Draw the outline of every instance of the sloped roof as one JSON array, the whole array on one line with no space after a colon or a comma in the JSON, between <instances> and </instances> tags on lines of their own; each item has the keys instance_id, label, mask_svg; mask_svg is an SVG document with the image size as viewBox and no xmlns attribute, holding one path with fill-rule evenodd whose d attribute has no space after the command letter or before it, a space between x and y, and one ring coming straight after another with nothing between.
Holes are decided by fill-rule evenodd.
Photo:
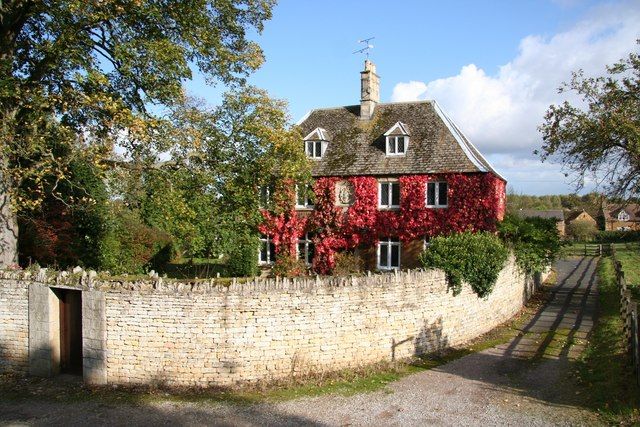
<instances>
[{"instance_id":1,"label":"sloped roof","mask_svg":"<svg viewBox=\"0 0 640 427\"><path fill-rule=\"evenodd\" d=\"M360 105L311 110L298 124L304 136L317 128L327 129L330 138L326 152L322 159L312 160L312 176L386 175L422 174L456 172L491 172L504 180L491 166L451 120L441 109L435 101L422 101L418 102L390 103L377 104L372 120L359 120ZM404 156L389 157L385 155L385 134L399 121L410 131L410 148Z\"/></svg>"},{"instance_id":2,"label":"sloped roof","mask_svg":"<svg viewBox=\"0 0 640 427\"><path fill-rule=\"evenodd\" d=\"M623 210L629 214L629 221L640 221L640 205L635 203L629 203L625 204L608 204L604 210L605 219L616 219L620 211Z\"/></svg>"},{"instance_id":3,"label":"sloped roof","mask_svg":"<svg viewBox=\"0 0 640 427\"><path fill-rule=\"evenodd\" d=\"M522 218L538 217L548 219L554 219L557 221L564 221L564 212L561 210L541 210L525 209L521 209L516 212Z\"/></svg>"},{"instance_id":4,"label":"sloped roof","mask_svg":"<svg viewBox=\"0 0 640 427\"><path fill-rule=\"evenodd\" d=\"M579 209L581 210L576 210L570 211L566 216L565 214L565 219L568 223L574 220L583 213L584 213L590 217L591 219L595 221L593 217L590 213L583 209Z\"/></svg>"}]
</instances>

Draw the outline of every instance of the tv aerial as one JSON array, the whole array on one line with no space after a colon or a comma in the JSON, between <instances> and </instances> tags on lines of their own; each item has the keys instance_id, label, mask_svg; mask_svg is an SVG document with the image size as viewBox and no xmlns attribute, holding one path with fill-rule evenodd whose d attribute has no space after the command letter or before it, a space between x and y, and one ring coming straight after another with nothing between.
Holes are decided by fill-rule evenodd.
<instances>
[{"instance_id":1,"label":"tv aerial","mask_svg":"<svg viewBox=\"0 0 640 427\"><path fill-rule=\"evenodd\" d=\"M369 51L374 48L374 45L369 42L374 39L376 38L374 37L369 37L371 38L362 39L357 42L364 45L364 47L353 52L353 54L362 53L366 54L367 59L369 56Z\"/></svg>"}]
</instances>

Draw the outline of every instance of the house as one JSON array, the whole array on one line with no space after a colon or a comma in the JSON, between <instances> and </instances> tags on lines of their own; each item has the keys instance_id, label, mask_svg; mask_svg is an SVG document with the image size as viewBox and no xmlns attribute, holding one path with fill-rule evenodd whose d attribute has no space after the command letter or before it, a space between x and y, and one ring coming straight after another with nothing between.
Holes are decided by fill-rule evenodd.
<instances>
[{"instance_id":1,"label":"house","mask_svg":"<svg viewBox=\"0 0 640 427\"><path fill-rule=\"evenodd\" d=\"M525 209L521 209L516 212L522 218L527 218L536 217L555 220L557 229L560 236L566 236L565 222L565 218L563 210L543 210Z\"/></svg>"},{"instance_id":2,"label":"house","mask_svg":"<svg viewBox=\"0 0 640 427\"><path fill-rule=\"evenodd\" d=\"M596 219L586 211L583 209L569 212L565 217L565 222L567 226L573 223L578 222L583 222L591 224L597 228L598 226Z\"/></svg>"},{"instance_id":3,"label":"house","mask_svg":"<svg viewBox=\"0 0 640 427\"><path fill-rule=\"evenodd\" d=\"M433 236L468 230L495 230L496 223L504 216L506 180L496 172L483 156L435 101L380 103L379 80L374 63L367 60L361 75L361 104L312 110L297 123L304 138L304 149L311 163L314 184L312 189L297 189L295 210L278 216L265 213L260 258L262 264L273 262L275 251L284 250L294 252L317 272L325 274L332 270L337 252L348 251L362 260L367 270L389 270L419 266L419 256Z\"/></svg>"},{"instance_id":4,"label":"house","mask_svg":"<svg viewBox=\"0 0 640 427\"><path fill-rule=\"evenodd\" d=\"M625 204L613 204L603 205L603 211L605 230L611 231L640 230L640 205L636 203L627 203Z\"/></svg>"}]
</instances>

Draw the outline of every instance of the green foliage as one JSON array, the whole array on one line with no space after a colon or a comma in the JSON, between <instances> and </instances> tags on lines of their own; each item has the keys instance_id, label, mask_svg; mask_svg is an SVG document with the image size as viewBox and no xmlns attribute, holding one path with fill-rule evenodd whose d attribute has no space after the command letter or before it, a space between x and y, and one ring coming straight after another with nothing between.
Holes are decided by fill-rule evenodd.
<instances>
[{"instance_id":1,"label":"green foliage","mask_svg":"<svg viewBox=\"0 0 640 427\"><path fill-rule=\"evenodd\" d=\"M560 238L557 229L555 220L535 217L531 218L520 218L519 216L508 214L498 226L499 233L502 238L512 249L515 255L518 266L527 273L540 272L552 263L557 257L561 248Z\"/></svg>"},{"instance_id":2,"label":"green foliage","mask_svg":"<svg viewBox=\"0 0 640 427\"><path fill-rule=\"evenodd\" d=\"M364 262L362 258L354 253L349 251L343 251L345 252L340 252L335 255L335 266L333 270L333 275L347 275L364 271Z\"/></svg>"},{"instance_id":3,"label":"green foliage","mask_svg":"<svg viewBox=\"0 0 640 427\"><path fill-rule=\"evenodd\" d=\"M101 268L115 274L132 274L145 273L151 269L160 270L175 257L175 250L171 237L162 231L145 225L133 211L119 207L115 207L109 228L109 232L100 246L101 260Z\"/></svg>"},{"instance_id":4,"label":"green foliage","mask_svg":"<svg viewBox=\"0 0 640 427\"><path fill-rule=\"evenodd\" d=\"M566 101L562 104L550 106L539 129L543 136L542 159L557 157L564 163L565 167L577 176L577 188L581 188L586 175L596 176L609 195L632 197L640 196L640 114L640 56L636 53L631 53L628 57L607 68L608 77L586 78L581 70L573 74L571 82L560 87L560 92L573 92L581 97L581 103L575 106Z\"/></svg>"},{"instance_id":5,"label":"green foliage","mask_svg":"<svg viewBox=\"0 0 640 427\"><path fill-rule=\"evenodd\" d=\"M18 210L36 208L49 195L43 177L54 175L59 183L68 178L68 157L57 155L50 142L94 159L103 166L113 166L113 147L116 143L126 150L135 165L154 163L158 153L166 150L161 137L175 124L164 117L165 110L184 101L182 82L192 77L192 67L196 67L210 83L220 81L234 88L244 83L246 76L263 64L263 55L259 46L248 39L247 34L262 31L264 21L270 19L274 1L236 0L232 1L166 2L151 0L124 2L110 0L88 3L83 0L56 0L47 2L19 1L2 2L0 35L0 201L7 199ZM11 248L16 237L4 232L0 236ZM24 191L27 180L32 191ZM11 226L14 218L3 219ZM1 214L12 215L8 209Z\"/></svg>"},{"instance_id":6,"label":"green foliage","mask_svg":"<svg viewBox=\"0 0 640 427\"><path fill-rule=\"evenodd\" d=\"M20 258L23 265L34 261L44 266L55 266L63 268L77 265L97 269L101 268L100 253L99 248L108 231L109 216L107 191L100 172L94 165L82 158L76 158L69 161L66 167L67 179L58 182L55 176L45 176L42 182L48 195L35 209L22 210L19 218L20 230L19 236ZM25 192L33 189L28 182L24 182Z\"/></svg>"},{"instance_id":7,"label":"green foliage","mask_svg":"<svg viewBox=\"0 0 640 427\"><path fill-rule=\"evenodd\" d=\"M597 228L595 224L589 221L581 220L576 220L569 223L566 227L566 234L574 240L577 241L584 242L593 240L595 236L598 232Z\"/></svg>"},{"instance_id":8,"label":"green foliage","mask_svg":"<svg viewBox=\"0 0 640 427\"><path fill-rule=\"evenodd\" d=\"M599 231L595 237L595 241L599 243L607 243L630 242L635 242L640 241L640 230L628 230L624 231L621 230L617 231Z\"/></svg>"},{"instance_id":9,"label":"green foliage","mask_svg":"<svg viewBox=\"0 0 640 427\"><path fill-rule=\"evenodd\" d=\"M421 261L425 268L440 268L446 272L449 284L455 295L460 293L463 280L470 284L474 292L480 297L486 297L491 293L499 274L507 259L508 251L500 239L491 233L485 232L477 233L466 232L449 235L445 237L437 237L431 240L430 245L421 255Z\"/></svg>"},{"instance_id":10,"label":"green foliage","mask_svg":"<svg viewBox=\"0 0 640 427\"><path fill-rule=\"evenodd\" d=\"M507 195L507 210L512 213L516 213L519 209L546 210L584 210L588 212L595 218L600 209L602 203L605 198L603 195L593 192L581 196L576 194L549 195L539 196L520 194L515 193L511 188Z\"/></svg>"},{"instance_id":11,"label":"green foliage","mask_svg":"<svg viewBox=\"0 0 640 427\"><path fill-rule=\"evenodd\" d=\"M249 277L259 275L258 258L259 242L257 236L241 235L234 242L230 247L228 254L227 267L227 275L231 277Z\"/></svg>"}]
</instances>

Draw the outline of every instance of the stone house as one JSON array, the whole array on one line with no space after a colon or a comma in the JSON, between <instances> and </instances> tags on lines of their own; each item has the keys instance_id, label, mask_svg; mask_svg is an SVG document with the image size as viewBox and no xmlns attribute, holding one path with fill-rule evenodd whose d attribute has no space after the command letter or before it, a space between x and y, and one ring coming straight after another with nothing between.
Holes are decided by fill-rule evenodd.
<instances>
[{"instance_id":1,"label":"stone house","mask_svg":"<svg viewBox=\"0 0 640 427\"><path fill-rule=\"evenodd\" d=\"M557 229L560 236L566 236L565 218L563 210L543 210L525 209L521 209L516 213L522 218L527 218L536 217L555 220Z\"/></svg>"},{"instance_id":2,"label":"stone house","mask_svg":"<svg viewBox=\"0 0 640 427\"><path fill-rule=\"evenodd\" d=\"M467 230L494 230L496 223L504 216L506 180L495 170L435 101L380 103L380 80L373 63L367 59L361 75L361 97L359 105L314 109L297 122L304 141L304 150L310 160L314 182L313 188L296 188L296 210L277 220L266 215L274 226L264 225L259 259L263 266L273 262L276 251L289 247L318 273L331 272L337 253L348 251L359 257L367 270L386 270L417 267L419 255L433 236ZM284 234L294 229L298 230L293 242L289 242Z\"/></svg>"},{"instance_id":3,"label":"stone house","mask_svg":"<svg viewBox=\"0 0 640 427\"><path fill-rule=\"evenodd\" d=\"M605 230L610 231L640 230L640 205L636 203L628 203L624 204L613 204L603 205L602 211L603 211Z\"/></svg>"},{"instance_id":4,"label":"stone house","mask_svg":"<svg viewBox=\"0 0 640 427\"><path fill-rule=\"evenodd\" d=\"M570 212L566 215L565 220L567 226L575 222L585 222L594 225L597 229L598 224L595 218L591 215L583 209L584 210L579 210Z\"/></svg>"}]
</instances>

